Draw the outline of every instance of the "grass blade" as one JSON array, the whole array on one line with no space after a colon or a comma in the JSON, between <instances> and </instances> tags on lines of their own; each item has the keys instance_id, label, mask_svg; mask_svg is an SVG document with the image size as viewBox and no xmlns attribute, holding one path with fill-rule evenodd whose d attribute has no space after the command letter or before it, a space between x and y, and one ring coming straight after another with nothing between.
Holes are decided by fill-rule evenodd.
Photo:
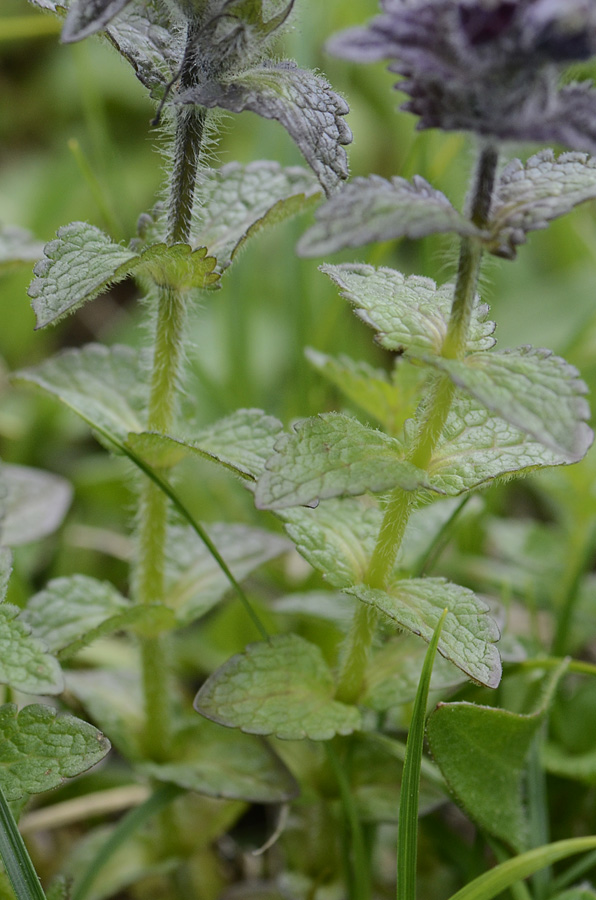
<instances>
[{"instance_id":1,"label":"grass blade","mask_svg":"<svg viewBox=\"0 0 596 900\"><path fill-rule=\"evenodd\" d=\"M46 900L45 895L36 872L5 796L0 787L0 853L5 869L18 900Z\"/></svg>"},{"instance_id":2,"label":"grass blade","mask_svg":"<svg viewBox=\"0 0 596 900\"><path fill-rule=\"evenodd\" d=\"M596 836L563 840L531 850L505 862L484 873L452 896L449 900L491 900L517 882L528 877L541 869L549 866L562 859L575 854L596 849Z\"/></svg>"},{"instance_id":3,"label":"grass blade","mask_svg":"<svg viewBox=\"0 0 596 900\"><path fill-rule=\"evenodd\" d=\"M433 665L441 631L447 613L445 609L435 629L426 653L415 700L411 724L407 740L400 797L397 850L397 900L416 900L416 875L418 823L419 789L425 727L426 709Z\"/></svg>"}]
</instances>

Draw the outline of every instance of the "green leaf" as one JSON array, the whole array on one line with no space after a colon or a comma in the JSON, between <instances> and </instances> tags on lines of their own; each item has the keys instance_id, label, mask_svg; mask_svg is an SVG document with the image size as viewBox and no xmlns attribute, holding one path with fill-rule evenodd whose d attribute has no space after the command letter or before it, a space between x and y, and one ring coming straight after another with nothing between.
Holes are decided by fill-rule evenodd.
<instances>
[{"instance_id":1,"label":"green leaf","mask_svg":"<svg viewBox=\"0 0 596 900\"><path fill-rule=\"evenodd\" d=\"M542 762L547 771L562 778L566 778L592 785L596 784L596 749L578 753L574 753L558 744L548 741L542 749Z\"/></svg>"},{"instance_id":2,"label":"green leaf","mask_svg":"<svg viewBox=\"0 0 596 900\"><path fill-rule=\"evenodd\" d=\"M553 896L552 900L596 900L596 890L593 889L591 885L585 884L585 885L574 887Z\"/></svg>"},{"instance_id":3,"label":"green leaf","mask_svg":"<svg viewBox=\"0 0 596 900\"><path fill-rule=\"evenodd\" d=\"M98 426L124 440L130 431L142 431L144 423L147 391L147 378L141 367L137 353L128 347L116 345L109 348L99 344L91 344L79 349L68 349L49 359L36 368L21 370L14 376L17 383L32 384L55 396L87 422L91 427Z\"/></svg>"},{"instance_id":4,"label":"green leaf","mask_svg":"<svg viewBox=\"0 0 596 900\"><path fill-rule=\"evenodd\" d=\"M241 409L199 431L193 438L184 439L150 432L128 434L127 444L151 465L160 468L173 466L189 455L195 455L220 464L249 480L256 480L263 470L265 462L272 452L277 437L282 429L281 422L257 409Z\"/></svg>"},{"instance_id":5,"label":"green leaf","mask_svg":"<svg viewBox=\"0 0 596 900\"><path fill-rule=\"evenodd\" d=\"M504 419L491 413L485 406L472 397L457 391L444 429L434 450L428 469L432 484L437 489L449 495L455 495L468 491L499 478L527 474L539 468L561 465L569 461L567 456L533 439L527 432L517 428Z\"/></svg>"},{"instance_id":6,"label":"green leaf","mask_svg":"<svg viewBox=\"0 0 596 900\"><path fill-rule=\"evenodd\" d=\"M174 611L178 624L188 624L204 615L218 603L230 590L229 580L209 551L193 530L183 525L169 528L167 551L168 570L167 605ZM287 551L290 547L288 541L281 536L264 530L239 524L215 523L205 529L230 568L235 578L240 582L261 565Z\"/></svg>"},{"instance_id":7,"label":"green leaf","mask_svg":"<svg viewBox=\"0 0 596 900\"><path fill-rule=\"evenodd\" d=\"M568 665L566 660L548 679L539 707L533 714L523 715L500 709L465 702L453 703L440 703L429 719L427 732L432 754L439 766L452 792L473 819L484 829L518 851L527 847L529 834L527 816L522 797L522 780L529 751L533 740L546 716L556 688Z\"/></svg>"},{"instance_id":8,"label":"green leaf","mask_svg":"<svg viewBox=\"0 0 596 900\"><path fill-rule=\"evenodd\" d=\"M172 783L189 790L212 797L242 800L257 803L284 803L296 797L299 791L297 783L280 759L263 740L255 736L229 730L206 720L195 717L196 721L186 726L175 736L172 751L172 760L165 763L144 762L137 767L143 774L158 780Z\"/></svg>"},{"instance_id":9,"label":"green leaf","mask_svg":"<svg viewBox=\"0 0 596 900\"><path fill-rule=\"evenodd\" d=\"M365 362L357 362L344 355L335 358L307 347L305 352L308 360L314 368L340 390L347 399L381 424L386 432L392 435L398 434L407 418L413 415L417 407L422 381L428 376L423 370L402 362L396 364L391 378L383 369L375 369Z\"/></svg>"},{"instance_id":10,"label":"green leaf","mask_svg":"<svg viewBox=\"0 0 596 900\"><path fill-rule=\"evenodd\" d=\"M368 243L406 238L415 239L437 233L454 232L460 235L478 237L483 234L474 224L455 209L445 195L431 186L425 179L417 175L410 182L400 177L394 177L389 181L377 175L372 175L366 178L356 177L316 212L316 224L307 231L298 244L298 253L305 256L321 256L349 247L359 247Z\"/></svg>"},{"instance_id":11,"label":"green leaf","mask_svg":"<svg viewBox=\"0 0 596 900\"><path fill-rule=\"evenodd\" d=\"M299 69L294 62L284 61L276 64L265 64L246 70L222 83L207 81L202 85L194 86L178 96L177 102L195 104L209 108L220 107L235 113L249 110L265 118L277 120L288 132L317 176L326 193L331 193L348 174L347 157L342 145L351 143L352 133L342 118L350 110L344 100L332 90L323 77L310 71Z\"/></svg>"},{"instance_id":12,"label":"green leaf","mask_svg":"<svg viewBox=\"0 0 596 900\"><path fill-rule=\"evenodd\" d=\"M279 514L298 550L313 567L323 572L326 580L335 587L343 588L364 581L382 520L382 513L371 497L334 499L322 501L316 509L297 508L282 510Z\"/></svg>"},{"instance_id":13,"label":"green leaf","mask_svg":"<svg viewBox=\"0 0 596 900\"><path fill-rule=\"evenodd\" d=\"M304 420L296 425L293 433L282 435L275 444L274 453L269 459L257 485L255 501L258 508L276 510L299 505L315 505L319 500L344 495L353 495L386 490L399 486L406 490L415 490L420 487L430 487L426 473L404 459L401 445L397 440L363 425L356 419L338 413L330 413Z\"/></svg>"},{"instance_id":14,"label":"green leaf","mask_svg":"<svg viewBox=\"0 0 596 900\"><path fill-rule=\"evenodd\" d=\"M333 676L318 647L293 634L273 636L269 641L249 645L244 653L234 656L209 677L195 698L195 708L204 716L223 725L234 727L251 734L274 735L282 739L295 740L306 738L313 740L328 740L336 734L349 734L360 727L360 714L356 708L334 700L335 686Z\"/></svg>"},{"instance_id":15,"label":"green leaf","mask_svg":"<svg viewBox=\"0 0 596 900\"><path fill-rule=\"evenodd\" d=\"M174 614L163 606L134 606L121 595L111 584L83 575L76 575L51 580L43 590L32 597L20 616L31 628L35 636L45 641L51 652L57 653L61 659L70 658L81 649L99 638L118 630L130 629L144 633L160 633L176 625Z\"/></svg>"},{"instance_id":16,"label":"green leaf","mask_svg":"<svg viewBox=\"0 0 596 900\"><path fill-rule=\"evenodd\" d=\"M11 809L2 791L0 789L0 855L4 868L0 874L0 895L3 900L34 900L46 900L44 892Z\"/></svg>"},{"instance_id":17,"label":"green leaf","mask_svg":"<svg viewBox=\"0 0 596 900\"><path fill-rule=\"evenodd\" d=\"M37 469L14 465L3 465L0 471L0 481L6 492L0 501L2 543L7 546L17 546L46 536L54 532L61 524L69 508L72 498L72 488L69 482L57 475Z\"/></svg>"},{"instance_id":18,"label":"green leaf","mask_svg":"<svg viewBox=\"0 0 596 900\"><path fill-rule=\"evenodd\" d=\"M310 172L299 167L282 168L277 162L257 161L244 166L234 162L209 172L201 185L201 203L198 212L199 221L196 241L209 249L209 255L216 257L219 270L227 269L244 242L263 227L276 224L302 211L312 205L320 195L320 187Z\"/></svg>"},{"instance_id":19,"label":"green leaf","mask_svg":"<svg viewBox=\"0 0 596 900\"><path fill-rule=\"evenodd\" d=\"M545 149L529 158L524 165L518 158L510 161L501 174L495 193L490 223L492 252L511 259L515 257L517 246L524 243L528 232L546 228L550 221L566 214L579 204L596 198L596 160L583 153L571 152L560 154L557 158L551 149Z\"/></svg>"},{"instance_id":20,"label":"green leaf","mask_svg":"<svg viewBox=\"0 0 596 900\"><path fill-rule=\"evenodd\" d=\"M22 619L18 607L3 603L11 571L12 558L10 552L4 548L0 548L0 684L6 684L17 690L30 694L59 694L63 689L63 677L58 661L46 652L46 645L31 634L31 629Z\"/></svg>"},{"instance_id":21,"label":"green leaf","mask_svg":"<svg viewBox=\"0 0 596 900\"><path fill-rule=\"evenodd\" d=\"M148 274L157 284L174 289L186 290L192 287L207 287L219 278L214 272L215 260L207 256L205 247L194 250L187 244L172 245L156 244L139 253L114 242L96 227L78 221L58 229L57 238L44 247L45 258L34 266L35 277L28 290L37 319L37 329L56 322L102 292L109 286L122 280L140 268L142 273Z\"/></svg>"},{"instance_id":22,"label":"green leaf","mask_svg":"<svg viewBox=\"0 0 596 900\"><path fill-rule=\"evenodd\" d=\"M589 415L589 407L585 397L587 388L576 369L560 357L553 355L550 351L522 347L517 350L510 350L471 354L461 361L439 357L423 357L426 363L446 373L456 385L477 399L480 403L554 452L563 456L567 463L576 462L583 457L592 443L593 433L585 421Z\"/></svg>"},{"instance_id":23,"label":"green leaf","mask_svg":"<svg viewBox=\"0 0 596 900\"><path fill-rule=\"evenodd\" d=\"M365 693L362 698L362 703L378 712L383 712L394 706L410 703L414 700L427 647L418 638L408 635L401 635L386 643L374 656L367 669ZM460 685L467 678L450 661L440 656L434 660L430 691L442 691Z\"/></svg>"},{"instance_id":24,"label":"green leaf","mask_svg":"<svg viewBox=\"0 0 596 900\"><path fill-rule=\"evenodd\" d=\"M95 727L70 715L57 716L55 710L38 704L26 706L19 711L15 704L6 704L0 708L0 784L7 800L16 800L26 794L40 793L55 787L68 778L81 774L102 759L110 748L109 742Z\"/></svg>"},{"instance_id":25,"label":"green leaf","mask_svg":"<svg viewBox=\"0 0 596 900\"><path fill-rule=\"evenodd\" d=\"M342 588L364 582L384 515L374 497L366 496L358 498L345 498L325 500L315 509L293 508L278 512L298 550L314 568L322 572L326 580L335 587ZM453 514L459 502L450 499L437 501L412 512L394 569L396 575L412 569Z\"/></svg>"},{"instance_id":26,"label":"green leaf","mask_svg":"<svg viewBox=\"0 0 596 900\"><path fill-rule=\"evenodd\" d=\"M43 256L43 243L37 241L29 231L15 226L0 225L0 275L14 268L37 261Z\"/></svg>"},{"instance_id":27,"label":"green leaf","mask_svg":"<svg viewBox=\"0 0 596 900\"><path fill-rule=\"evenodd\" d=\"M346 263L341 265L324 265L320 267L340 289L341 295L351 303L358 317L377 332L375 339L385 349L400 353L407 350L439 354L446 336L453 300L454 285L449 283L439 286L431 279L415 275L405 277L398 271L385 267L377 268L363 264ZM477 297L467 345L470 350L485 350L494 346L494 323L487 319L488 306L481 304Z\"/></svg>"},{"instance_id":28,"label":"green leaf","mask_svg":"<svg viewBox=\"0 0 596 900\"><path fill-rule=\"evenodd\" d=\"M451 896L450 900L492 900L508 888L538 871L572 855L596 848L596 837L592 836L563 840L528 851L496 866L475 879Z\"/></svg>"},{"instance_id":29,"label":"green leaf","mask_svg":"<svg viewBox=\"0 0 596 900\"><path fill-rule=\"evenodd\" d=\"M424 578L396 580L386 591L371 588L365 585L358 585L345 589L348 594L376 608L398 624L400 628L422 636L428 643L444 609L449 611L444 623L438 647L440 654L450 660L473 680L488 687L497 688L501 677L501 665L498 651L494 644L500 636L498 627L488 612L488 605L468 589L449 582L442 578Z\"/></svg>"}]
</instances>

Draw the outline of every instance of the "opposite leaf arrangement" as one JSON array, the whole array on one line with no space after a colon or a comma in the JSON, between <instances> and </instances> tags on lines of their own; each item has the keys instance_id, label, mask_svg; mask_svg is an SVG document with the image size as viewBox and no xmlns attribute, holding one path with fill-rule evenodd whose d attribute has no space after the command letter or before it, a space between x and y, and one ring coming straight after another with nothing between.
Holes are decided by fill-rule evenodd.
<instances>
[{"instance_id":1,"label":"opposite leaf arrangement","mask_svg":"<svg viewBox=\"0 0 596 900\"><path fill-rule=\"evenodd\" d=\"M208 798L225 798L207 841L225 834L249 802L285 804L303 791L296 815L305 831L316 818L322 850L317 859L242 896L365 900L389 895L371 863L376 825L397 819L397 785L405 751L398 860L398 897L414 900L416 815L442 801L448 788L482 830L519 856L495 870L494 883L476 885L473 897L487 900L541 866L592 844L531 850L522 786L526 762L567 663L555 670L530 715L467 703L442 703L429 719L428 737L435 762L422 759L422 783L414 783L416 752L420 769L425 705L434 661L433 690L445 692L467 681L497 689L504 659L519 659L519 647L498 652L499 626L487 602L467 587L423 573L428 555L450 527L469 493L497 481L582 460L592 443L586 387L573 365L543 349L496 350L488 308L477 295L483 253L512 260L528 235L596 195L596 90L586 83L557 86L563 67L596 55L596 11L583 0L382 0L383 15L330 41L330 51L361 63L387 59L421 127L471 131L479 135L479 156L464 213L424 179L346 178L347 106L321 76L266 57L295 4L260 0L71 0L32 0L65 18L63 40L73 42L101 30L151 92L173 145L168 200L140 218L138 236L125 247L88 223L67 224L46 247L29 291L39 328L56 322L131 274L143 288L154 319L150 360L127 347L94 345L64 352L14 379L55 396L85 420L108 450L126 457L141 471L132 598L83 574L52 580L23 610L2 606L0 681L22 692L74 697L108 736L137 777L153 786L146 817L178 796L180 822L211 813ZM345 413L325 413L298 422L290 431L260 410L242 409L191 436L179 411L178 383L183 362L185 316L198 291L214 290L250 235L316 203L322 189L327 198L298 246L302 255L319 256L372 242L452 232L461 240L456 280L438 286L432 279L359 263L321 266L394 361L391 373L309 350L311 363L361 409L374 428ZM169 476L175 466L190 455L209 460L241 477L259 509L276 513L294 546L334 590L282 598L278 612L316 612L343 628L352 619L335 662L314 642L294 633L268 634L238 583L258 566L286 552L290 543L278 533L243 525L202 526L190 513ZM27 763L8 763L0 784L8 800L39 792L94 764L108 746L91 725L30 705L18 714L11 704L0 708L0 746L21 747ZM170 634L208 614L232 584L263 637L211 673L196 695L194 711L168 674ZM274 118L290 133L313 172L264 161L206 169L202 154L214 108ZM39 519L17 521L36 494L48 493L43 509L68 506L67 486L7 465L3 543L8 546L39 537ZM139 671L89 672L76 666L79 651L100 636L125 631L136 637ZM505 139L563 142L572 152L546 151L500 166L498 143ZM9 228L0 235L0 259L17 262L37 257L37 247L25 233ZM118 842L75 875L72 897L82 900ZM153 861L179 870L191 857L180 823L168 840L176 850ZM394 735L406 722L404 708L418 695L407 748ZM497 756L494 777L504 783L497 806L482 754ZM220 878L210 894L198 878L195 896L215 899L225 887ZM2 551L0 581L5 593L11 557ZM337 831L345 832L343 865L337 862ZM408 807L405 784L413 784L415 802Z\"/></svg>"}]
</instances>

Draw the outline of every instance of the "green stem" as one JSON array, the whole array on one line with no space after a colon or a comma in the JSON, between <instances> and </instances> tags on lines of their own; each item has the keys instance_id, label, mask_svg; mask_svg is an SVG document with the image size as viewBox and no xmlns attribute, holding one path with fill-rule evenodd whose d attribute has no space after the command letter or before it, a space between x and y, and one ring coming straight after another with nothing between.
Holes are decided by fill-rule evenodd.
<instances>
[{"instance_id":1,"label":"green stem","mask_svg":"<svg viewBox=\"0 0 596 900\"><path fill-rule=\"evenodd\" d=\"M471 318L474 307L483 248L478 241L464 237L461 242L460 255L451 314L441 355L450 359L462 359L465 355ZM398 486L390 496L365 580L370 587L384 590L395 562L410 516L417 502L417 492L404 490ZM424 401L419 430L408 455L408 460L423 470L427 468L450 411L455 390L455 386L449 376L440 374L434 379L428 400ZM374 636L374 626L370 614L357 612L352 631L347 641L340 674L338 696L353 699L358 696L370 647ZM491 145L486 145L481 152L471 194L470 215L476 225L482 228L488 221L498 158L497 150Z\"/></svg>"},{"instance_id":2,"label":"green stem","mask_svg":"<svg viewBox=\"0 0 596 900\"><path fill-rule=\"evenodd\" d=\"M170 430L175 414L177 385L182 357L182 340L186 314L186 296L184 292L161 286L158 292L158 304L154 343L147 429L163 432ZM190 232L194 190L205 121L205 111L186 106L178 113L174 150L174 160L170 188L168 243L187 242ZM167 498L154 483L147 482L141 490L138 536L137 601L142 604L165 602L164 570L167 527ZM168 661L165 635L142 639L141 652L146 718L145 744L148 755L161 760L168 758L172 731L171 708L168 684ZM182 82L191 76L183 73Z\"/></svg>"},{"instance_id":3,"label":"green stem","mask_svg":"<svg viewBox=\"0 0 596 900\"><path fill-rule=\"evenodd\" d=\"M356 609L350 632L344 645L336 696L338 701L351 704L357 701L360 693L378 618L378 613L375 608L364 603L359 603Z\"/></svg>"}]
</instances>

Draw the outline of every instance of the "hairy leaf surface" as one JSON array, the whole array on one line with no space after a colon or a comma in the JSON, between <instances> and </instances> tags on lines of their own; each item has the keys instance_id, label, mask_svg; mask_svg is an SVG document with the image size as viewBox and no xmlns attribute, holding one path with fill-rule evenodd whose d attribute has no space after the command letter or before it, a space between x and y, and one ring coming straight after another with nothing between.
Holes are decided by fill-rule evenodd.
<instances>
[{"instance_id":1,"label":"hairy leaf surface","mask_svg":"<svg viewBox=\"0 0 596 900\"><path fill-rule=\"evenodd\" d=\"M282 739L295 740L306 738L313 740L328 740L336 734L349 734L360 727L360 714L356 708L334 700L335 686L333 676L318 647L293 634L274 635L268 642L249 645L243 653L233 657L209 677L195 698L195 708L202 714L216 722L254 734L274 735Z\"/></svg>"},{"instance_id":2,"label":"hairy leaf surface","mask_svg":"<svg viewBox=\"0 0 596 900\"><path fill-rule=\"evenodd\" d=\"M376 608L398 624L400 628L421 636L429 643L444 609L449 611L443 625L438 648L441 655L450 660L473 680L488 687L497 688L501 677L501 665L498 651L494 644L500 637L499 629L488 612L488 605L468 589L439 578L405 579L394 582L386 591L371 588L365 585L358 585L345 589L347 593Z\"/></svg>"},{"instance_id":3,"label":"hairy leaf surface","mask_svg":"<svg viewBox=\"0 0 596 900\"><path fill-rule=\"evenodd\" d=\"M404 237L415 239L436 233L453 232L463 236L481 236L482 232L468 219L456 210L444 194L434 188L423 178L417 175L410 182L400 177L394 177L389 181L375 174L365 178L358 176L316 211L316 224L307 231L298 244L298 252L305 256L321 256L349 247L358 247L371 242L393 240Z\"/></svg>"},{"instance_id":4,"label":"hairy leaf surface","mask_svg":"<svg viewBox=\"0 0 596 900\"><path fill-rule=\"evenodd\" d=\"M102 345L91 344L79 349L69 349L47 360L36 368L21 370L15 376L16 381L34 385L51 394L83 418L92 427L102 427L124 441L129 431L142 431L145 414L147 389L146 379L136 352L128 347L117 345L108 348Z\"/></svg>"},{"instance_id":5,"label":"hairy leaf surface","mask_svg":"<svg viewBox=\"0 0 596 900\"><path fill-rule=\"evenodd\" d=\"M263 470L265 462L272 453L276 439L282 429L282 422L258 409L241 409L199 431L192 439L184 439L148 432L128 434L127 444L152 465L160 468L175 465L188 455L195 455L223 465L250 481L256 480Z\"/></svg>"},{"instance_id":6,"label":"hairy leaf surface","mask_svg":"<svg viewBox=\"0 0 596 900\"><path fill-rule=\"evenodd\" d=\"M443 432L435 448L428 469L433 485L447 494L456 495L502 477L527 474L536 469L568 463L568 457L533 439L530 435L494 414L472 397L457 391Z\"/></svg>"},{"instance_id":7,"label":"hairy leaf surface","mask_svg":"<svg viewBox=\"0 0 596 900\"><path fill-rule=\"evenodd\" d=\"M175 625L174 615L163 606L153 605L132 606L111 584L83 575L75 575L51 580L46 587L31 598L21 616L29 625L35 635L45 641L50 651L57 653L61 659L70 657L95 640L112 632L126 628L146 634L159 633Z\"/></svg>"},{"instance_id":8,"label":"hairy leaf surface","mask_svg":"<svg viewBox=\"0 0 596 900\"><path fill-rule=\"evenodd\" d=\"M139 269L149 275L159 285L185 290L194 287L204 288L214 283L219 276L213 272L216 260L208 256L204 247L193 251L188 244L166 245L162 243L156 244L138 254L130 249L114 242L96 227L82 222L76 222L58 229L57 238L44 246L45 257L34 266L35 277L28 290L37 319L37 329L58 321L64 316L100 294L109 286L118 282Z\"/></svg>"},{"instance_id":9,"label":"hairy leaf surface","mask_svg":"<svg viewBox=\"0 0 596 900\"><path fill-rule=\"evenodd\" d=\"M109 741L93 726L71 715L57 716L55 709L37 704L27 706L18 711L16 704L5 704L0 709L0 784L7 800L16 800L27 794L34 794L49 790L59 785L67 778L81 774L102 759L110 749Z\"/></svg>"},{"instance_id":10,"label":"hairy leaf surface","mask_svg":"<svg viewBox=\"0 0 596 900\"><path fill-rule=\"evenodd\" d=\"M143 762L139 767L143 773L158 780L176 784L184 788L207 796L241 800L256 803L284 803L294 798L299 792L297 783L280 759L263 740L255 736L222 728L206 719L194 716L195 721L185 726L175 735L172 750L172 761L161 763Z\"/></svg>"},{"instance_id":11,"label":"hairy leaf surface","mask_svg":"<svg viewBox=\"0 0 596 900\"><path fill-rule=\"evenodd\" d=\"M46 645L30 633L31 629L22 619L19 608L4 602L7 586L11 571L11 553L4 548L0 548L0 683L29 694L59 694L63 689L63 675L58 661L48 653Z\"/></svg>"},{"instance_id":12,"label":"hairy leaf surface","mask_svg":"<svg viewBox=\"0 0 596 900\"><path fill-rule=\"evenodd\" d=\"M452 791L468 812L482 827L517 850L525 849L528 841L528 825L522 797L522 778L526 760L531 744L548 711L554 692L567 663L549 676L543 697L537 710L531 715L521 715L507 710L463 702L440 704L428 720L427 732L432 753Z\"/></svg>"},{"instance_id":13,"label":"hairy leaf surface","mask_svg":"<svg viewBox=\"0 0 596 900\"><path fill-rule=\"evenodd\" d=\"M43 255L43 243L37 241L29 231L16 226L9 226L0 224L0 273L4 273L16 267L39 260Z\"/></svg>"},{"instance_id":14,"label":"hairy leaf surface","mask_svg":"<svg viewBox=\"0 0 596 900\"><path fill-rule=\"evenodd\" d=\"M249 110L263 117L277 120L288 131L328 194L334 190L340 181L348 176L347 158L342 145L350 143L352 134L342 117L349 111L346 102L332 90L324 78L309 71L299 69L293 62L286 61L276 64L262 65L245 71L221 83L211 81L182 93L177 100L183 103L195 103L209 108L218 106L236 113Z\"/></svg>"},{"instance_id":15,"label":"hairy leaf surface","mask_svg":"<svg viewBox=\"0 0 596 900\"><path fill-rule=\"evenodd\" d=\"M577 370L560 357L553 355L550 351L523 347L516 350L510 350L471 354L462 361L435 357L424 357L427 363L447 373L456 385L462 388L490 410L564 458L568 462L575 462L583 457L592 443L593 433L585 421L589 415L589 407L585 397L587 389Z\"/></svg>"},{"instance_id":16,"label":"hairy leaf surface","mask_svg":"<svg viewBox=\"0 0 596 900\"><path fill-rule=\"evenodd\" d=\"M397 486L410 490L429 485L426 473L404 460L401 444L397 440L363 425L357 420L342 414L328 413L299 422L292 434L284 434L277 440L274 450L257 485L255 501L258 508L277 510L300 505L315 505L320 500L332 497L387 490Z\"/></svg>"},{"instance_id":17,"label":"hairy leaf surface","mask_svg":"<svg viewBox=\"0 0 596 900\"><path fill-rule=\"evenodd\" d=\"M512 259L515 255L517 245L524 243L528 232L546 228L550 221L566 214L579 204L596 198L596 160L582 153L562 153L557 158L552 150L545 149L529 158L525 164L517 159L512 160L503 170L496 189L490 224L493 235L494 252Z\"/></svg>"},{"instance_id":18,"label":"hairy leaf surface","mask_svg":"<svg viewBox=\"0 0 596 900\"><path fill-rule=\"evenodd\" d=\"M107 36L116 49L133 68L138 79L150 90L156 92L162 89L179 71L182 60L183 46L177 28L179 20L167 5L155 0L145 0L127 6L116 20L112 21L106 29Z\"/></svg>"},{"instance_id":19,"label":"hairy leaf surface","mask_svg":"<svg viewBox=\"0 0 596 900\"><path fill-rule=\"evenodd\" d=\"M209 254L217 258L218 268L222 270L229 266L238 251L247 239L267 225L274 225L312 205L320 194L319 185L310 172L299 167L282 168L277 162L257 161L244 166L234 162L210 172L201 184L198 235L198 242L209 249Z\"/></svg>"},{"instance_id":20,"label":"hairy leaf surface","mask_svg":"<svg viewBox=\"0 0 596 900\"><path fill-rule=\"evenodd\" d=\"M415 350L439 353L445 339L453 300L453 284L438 286L432 279L415 275L406 277L395 270L386 267L376 268L370 265L345 263L337 266L323 265L320 270L328 275L340 289L341 295L351 303L358 317L377 332L376 339L383 348L396 352ZM487 319L488 307L477 300L471 325L468 343L469 350L485 350L491 348L495 342L492 336L495 324Z\"/></svg>"},{"instance_id":21,"label":"hairy leaf surface","mask_svg":"<svg viewBox=\"0 0 596 900\"><path fill-rule=\"evenodd\" d=\"M215 606L230 591L230 583L218 564L204 544L190 527L174 526L169 529L167 548L168 575L167 604L174 611L179 624L187 624L202 616ZM291 545L282 536L260 529L238 524L214 523L206 527L206 531L238 581L242 580L261 565L287 551Z\"/></svg>"},{"instance_id":22,"label":"hairy leaf surface","mask_svg":"<svg viewBox=\"0 0 596 900\"><path fill-rule=\"evenodd\" d=\"M6 546L17 546L46 536L54 532L61 524L70 506L73 491L70 483L60 476L35 468L13 465L4 465L0 470L0 490L4 490L4 496L0 497L0 533L2 537L2 544Z\"/></svg>"}]
</instances>

